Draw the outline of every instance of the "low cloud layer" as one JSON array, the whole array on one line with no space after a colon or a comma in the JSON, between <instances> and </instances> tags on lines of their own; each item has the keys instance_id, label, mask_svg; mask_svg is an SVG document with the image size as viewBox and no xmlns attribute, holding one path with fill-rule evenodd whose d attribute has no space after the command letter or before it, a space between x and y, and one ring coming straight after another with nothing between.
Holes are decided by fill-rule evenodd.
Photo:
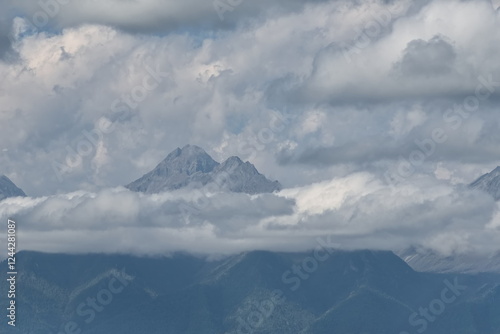
<instances>
[{"instance_id":1,"label":"low cloud layer","mask_svg":"<svg viewBox=\"0 0 500 334\"><path fill-rule=\"evenodd\" d=\"M387 249L396 250L412 246L430 249L446 255L465 252L489 253L499 251L500 223L498 205L486 194L444 184L435 184L429 179L421 179L421 186L403 186L392 188L369 173L357 173L345 177L313 184L305 187L289 189L273 194L254 195L219 193L209 193L204 190L186 192L182 191L152 195L134 193L122 188L106 189L96 193L80 192L40 198L13 198L0 202L0 219L16 218L20 249L65 252L112 252L142 254L164 254L175 251L209 254L225 254L257 249L288 251L308 250L316 246L319 237L343 249Z\"/></svg>"}]
</instances>

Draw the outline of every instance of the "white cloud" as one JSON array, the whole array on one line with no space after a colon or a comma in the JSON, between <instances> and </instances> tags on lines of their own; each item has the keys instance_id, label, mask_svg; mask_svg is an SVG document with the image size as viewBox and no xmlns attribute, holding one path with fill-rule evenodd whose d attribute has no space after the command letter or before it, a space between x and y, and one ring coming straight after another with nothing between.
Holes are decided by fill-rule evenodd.
<instances>
[{"instance_id":1,"label":"white cloud","mask_svg":"<svg viewBox=\"0 0 500 334\"><path fill-rule=\"evenodd\" d=\"M97 4L74 3L70 6L87 6L85 12L64 16L67 28L57 32L26 31L26 20L16 19L14 26L18 34L14 48L18 53L18 62L0 64L0 72L9 84L0 85L0 117L2 124L0 139L6 149L4 174L20 173L16 180L29 194L42 195L85 189L96 191L100 186L116 186L127 183L149 170L171 150L186 143L197 144L222 158L233 155L252 160L266 173L279 175L284 184L292 186L318 180L323 171L292 169L275 163L274 156L285 147L293 147L294 153L321 147L350 145L354 142L374 142L373 137L385 132L393 137L380 139L380 151L394 151L394 147L407 145L417 138L425 138L433 127L442 125L441 113L475 89L478 75L495 74L498 68L491 55L498 44L498 18L486 3L473 4L456 1L432 2L421 9L407 10L404 0L398 15L393 14L390 21L350 62L345 58L339 45L353 42L369 23L393 7L375 1L359 4L342 1L324 1L284 11L271 11L252 23L248 21L223 32L216 30L204 35L194 28L193 32L172 32L168 34L130 34L106 25L109 21L95 19L106 15ZM452 71L439 77L423 78L396 75L395 64L404 58L405 50L412 41L421 40L427 43L436 36L445 36L457 56ZM498 136L494 130L494 97L481 104L481 118L488 119L484 123L471 119L451 136L442 149L453 154L459 147L467 152L475 151L475 162L492 164L491 157L498 152L496 142L484 136ZM82 165L71 168L60 178L53 169L54 162L64 164L85 140L84 132L93 130L103 115L115 122L115 130L100 140L82 160ZM166 74L160 85L128 108L122 103L112 111L113 102L141 92L137 89L148 75L148 68ZM155 1L124 4L109 17L120 16L126 23L134 12L137 19L160 3ZM262 139L270 125L270 112L277 112L286 118L285 128L273 132L271 140ZM389 153L365 156L372 160L388 158ZM189 6L169 4L174 9L188 13ZM461 21L465 33L447 20ZM359 163L354 151L347 158ZM297 171L305 181L297 184ZM241 14L252 12L242 5ZM17 6L33 6L28 1ZM488 38L473 38L480 34Z\"/></svg>"},{"instance_id":2,"label":"white cloud","mask_svg":"<svg viewBox=\"0 0 500 334\"><path fill-rule=\"evenodd\" d=\"M44 251L85 252L129 252L141 254L160 254L173 251L183 251L213 254L238 252L251 249L282 250L305 250L314 246L315 238L328 235L344 249L374 248L379 249L398 249L411 246L422 246L447 254L469 250L484 252L498 251L499 232L497 228L498 205L485 194L439 184L406 185L393 190L369 173L359 173L299 188L285 190L277 194L252 195L229 193L208 194L203 191L178 191L153 195L133 193L123 188L105 189L97 193L80 192L40 198L12 198L0 202L0 219L16 218L21 248Z\"/></svg>"},{"instance_id":3,"label":"white cloud","mask_svg":"<svg viewBox=\"0 0 500 334\"><path fill-rule=\"evenodd\" d=\"M499 17L488 1L427 1L423 2L347 1L247 1L220 20L210 1L193 0L182 2L147 0L131 1L74 1L61 9L43 29L30 30L29 21L40 8L35 1L7 1L0 3L0 28L11 27L13 45L3 43L6 32L0 33L0 59L7 47L12 55L0 62L0 112L1 172L9 176L30 195L39 198L13 199L0 203L3 216L14 214L24 221L26 246L43 249L92 249L153 252L193 247L198 251L227 251L256 247L280 249L309 246L315 235L334 233L341 236L343 245L383 247L419 243L445 252L468 247L494 248L497 207L486 197L454 189L500 164L498 105L500 73L497 56L500 51ZM129 183L154 167L173 149L188 143L200 145L219 160L235 155L251 160L261 172L291 188L277 196L259 197L215 195L209 208L191 218L193 226L184 226L177 205L193 200L189 194L137 195L113 187ZM449 138L392 194L381 180L385 172L394 170L437 128L444 129ZM481 77L491 76L493 92L471 115L449 122L442 117L445 112L474 94ZM152 71L161 77L154 89L143 91ZM346 59L344 46L362 42L363 33L370 36ZM103 119L113 123L113 129L96 135ZM140 228L152 242L138 242ZM394 13L376 29L376 25L387 11ZM73 165L63 172L53 170L69 163ZM20 18L9 17L12 7ZM35 233L43 233L43 241Z\"/></svg>"}]
</instances>

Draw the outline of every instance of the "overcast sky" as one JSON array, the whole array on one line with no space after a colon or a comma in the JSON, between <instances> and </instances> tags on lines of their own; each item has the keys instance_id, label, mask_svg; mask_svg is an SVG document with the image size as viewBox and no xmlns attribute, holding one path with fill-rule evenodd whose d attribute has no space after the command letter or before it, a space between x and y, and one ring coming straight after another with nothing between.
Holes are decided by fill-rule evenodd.
<instances>
[{"instance_id":1,"label":"overcast sky","mask_svg":"<svg viewBox=\"0 0 500 334\"><path fill-rule=\"evenodd\" d=\"M320 0L215 0L110 0L46 1L8 0L0 2L0 157L0 169L31 197L0 202L0 217L14 216L24 223L24 248L57 251L112 251L154 253L195 247L198 252L229 252L247 249L295 249L313 247L317 236L332 235L341 247L392 248L419 245L447 253L475 249L490 251L500 248L498 206L489 196L467 190L463 186L500 164L500 62L500 27L498 1ZM177 193L149 196L133 194L121 188L155 167L171 150L188 144L200 145L219 162L233 154L250 161L269 178L279 180L286 189L279 194L260 196L214 194L202 208L193 203L200 194ZM195 210L187 215L179 211L180 202Z\"/></svg>"}]
</instances>

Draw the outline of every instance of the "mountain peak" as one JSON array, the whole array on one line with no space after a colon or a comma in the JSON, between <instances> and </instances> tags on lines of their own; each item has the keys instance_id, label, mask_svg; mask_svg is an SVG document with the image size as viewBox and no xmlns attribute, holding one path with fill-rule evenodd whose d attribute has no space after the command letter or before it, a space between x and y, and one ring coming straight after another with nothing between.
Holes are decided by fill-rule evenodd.
<instances>
[{"instance_id":1,"label":"mountain peak","mask_svg":"<svg viewBox=\"0 0 500 334\"><path fill-rule=\"evenodd\" d=\"M181 154L194 155L207 154L205 150L204 151L201 147L194 145L188 145L190 144L186 145L180 150L181 152Z\"/></svg>"},{"instance_id":2,"label":"mountain peak","mask_svg":"<svg viewBox=\"0 0 500 334\"><path fill-rule=\"evenodd\" d=\"M200 147L192 145L186 145L181 149L177 148L168 155L156 168L159 173L166 175L176 173L191 175L200 172L206 173L211 171L219 164L214 160Z\"/></svg>"},{"instance_id":3,"label":"mountain peak","mask_svg":"<svg viewBox=\"0 0 500 334\"><path fill-rule=\"evenodd\" d=\"M255 166L249 162L243 162L239 157L233 156L222 163L222 164L215 168L213 173L216 179L227 179L225 186L227 189L233 192L239 192L251 194L264 193L268 193L281 190L282 189L281 184L277 181L272 181L268 179L263 175L259 173ZM226 174L225 176L229 175L229 178L222 177L222 174Z\"/></svg>"},{"instance_id":4,"label":"mountain peak","mask_svg":"<svg viewBox=\"0 0 500 334\"><path fill-rule=\"evenodd\" d=\"M203 149L197 146L193 145L187 145L182 148L182 149L178 147L168 154L165 160L169 160L170 161L181 156L186 157L205 156L209 156Z\"/></svg>"},{"instance_id":5,"label":"mountain peak","mask_svg":"<svg viewBox=\"0 0 500 334\"><path fill-rule=\"evenodd\" d=\"M224 180L224 189L234 192L241 192L253 194L257 193L272 192L281 189L281 185L276 181L269 180L263 175L258 172L254 165L248 162L243 162L238 156L231 156L221 164L217 162L200 147L193 145L186 145L182 149L177 148L173 151L154 169L142 177L126 186L130 190L139 192L154 193L182 188L186 187L190 188L204 186L217 180Z\"/></svg>"},{"instance_id":6,"label":"mountain peak","mask_svg":"<svg viewBox=\"0 0 500 334\"><path fill-rule=\"evenodd\" d=\"M220 165L222 169L223 168L228 168L241 166L241 165L245 163L238 157L236 156L232 156L227 159Z\"/></svg>"},{"instance_id":7,"label":"mountain peak","mask_svg":"<svg viewBox=\"0 0 500 334\"><path fill-rule=\"evenodd\" d=\"M485 174L480 177L475 181L469 185L470 188L484 191L490 194L496 200L500 200L500 166L498 166L490 172Z\"/></svg>"},{"instance_id":8,"label":"mountain peak","mask_svg":"<svg viewBox=\"0 0 500 334\"><path fill-rule=\"evenodd\" d=\"M15 197L19 196L24 197L27 195L11 181L7 176L1 174L0 179L0 200L2 200L9 197Z\"/></svg>"}]
</instances>

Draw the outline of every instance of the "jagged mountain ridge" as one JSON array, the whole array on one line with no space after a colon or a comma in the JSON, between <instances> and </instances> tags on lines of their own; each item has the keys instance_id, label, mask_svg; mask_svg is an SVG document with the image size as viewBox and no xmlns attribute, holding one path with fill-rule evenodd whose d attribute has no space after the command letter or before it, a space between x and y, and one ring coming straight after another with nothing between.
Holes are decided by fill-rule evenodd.
<instances>
[{"instance_id":1,"label":"jagged mountain ridge","mask_svg":"<svg viewBox=\"0 0 500 334\"><path fill-rule=\"evenodd\" d=\"M253 194L274 192L280 190L281 186L278 181L273 181L269 180L263 175L258 172L254 165L249 162L244 162L239 158L235 156L229 158L221 164L217 162L200 147L193 145L187 145L182 148L178 148L173 151L151 171L140 178L127 185L126 188L136 192L155 193L183 188L197 188L212 184L223 190Z\"/></svg>"},{"instance_id":2,"label":"jagged mountain ridge","mask_svg":"<svg viewBox=\"0 0 500 334\"><path fill-rule=\"evenodd\" d=\"M491 195L496 201L500 200L500 166L499 166L489 173L483 175L469 185L470 188L484 191Z\"/></svg>"},{"instance_id":3,"label":"jagged mountain ridge","mask_svg":"<svg viewBox=\"0 0 500 334\"><path fill-rule=\"evenodd\" d=\"M25 197L26 195L23 190L16 186L9 178L4 175L0 175L0 200L2 200L9 197L16 197L18 196Z\"/></svg>"}]
</instances>

